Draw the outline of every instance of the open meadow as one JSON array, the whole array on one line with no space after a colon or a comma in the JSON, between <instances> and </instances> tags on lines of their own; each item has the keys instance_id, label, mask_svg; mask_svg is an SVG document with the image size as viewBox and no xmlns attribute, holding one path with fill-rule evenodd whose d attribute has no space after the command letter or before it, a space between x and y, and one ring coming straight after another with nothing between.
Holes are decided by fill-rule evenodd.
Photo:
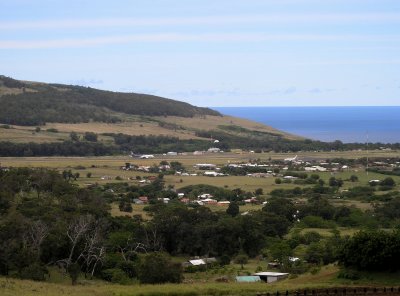
<instances>
[{"instance_id":1,"label":"open meadow","mask_svg":"<svg viewBox=\"0 0 400 296\"><path fill-rule=\"evenodd\" d=\"M224 272L206 272L196 275L204 280L197 281L191 280L181 284L143 285L137 284L125 285L113 284L95 280L89 280L81 278L76 286L71 285L68 278L57 271L52 272L53 281L51 278L48 283L38 282L8 278L0 278L0 291L2 296L13 296L17 295L32 296L41 295L46 296L71 295L69 296L82 295L107 296L181 296L220 296L224 295L235 296L254 296L258 293L276 293L278 290L282 295L285 291L308 290L321 288L340 287L395 287L399 284L398 279L399 273L380 275L382 274L370 273L366 279L360 280L346 280L337 278L338 268L333 265L328 265L310 273L308 273L271 284L261 283L235 283L234 281L226 283L220 283L210 280L207 282L203 279L215 279ZM254 266L257 262L252 262L242 272L244 274L249 271L249 267Z\"/></svg>"}]
</instances>

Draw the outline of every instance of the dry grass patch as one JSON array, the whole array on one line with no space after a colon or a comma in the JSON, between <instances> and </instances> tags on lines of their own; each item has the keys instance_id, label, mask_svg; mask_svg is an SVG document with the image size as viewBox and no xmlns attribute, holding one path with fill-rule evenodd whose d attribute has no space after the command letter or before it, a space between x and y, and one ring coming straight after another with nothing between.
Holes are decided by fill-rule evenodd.
<instances>
[{"instance_id":1,"label":"dry grass patch","mask_svg":"<svg viewBox=\"0 0 400 296\"><path fill-rule=\"evenodd\" d=\"M168 129L161 127L155 122L131 121L124 121L126 122L114 123L103 123L99 122L81 123L74 124L66 123L49 123L45 126L48 128L54 128L60 131L65 132L72 132L82 133L90 131L98 134L103 133L123 133L123 134L136 136L143 135L157 135L170 136L177 137L181 139L201 139L195 136L194 132L185 130L176 130Z\"/></svg>"},{"instance_id":2,"label":"dry grass patch","mask_svg":"<svg viewBox=\"0 0 400 296\"><path fill-rule=\"evenodd\" d=\"M158 120L166 122L171 124L175 124L189 128L195 130L213 130L218 129L218 126L223 125L235 125L250 130L271 133L278 134L290 139L301 139L301 137L289 134L266 125L245 119L229 116L214 116L208 115L206 116L195 116L191 118L178 117L174 116L162 117L156 117Z\"/></svg>"}]
</instances>

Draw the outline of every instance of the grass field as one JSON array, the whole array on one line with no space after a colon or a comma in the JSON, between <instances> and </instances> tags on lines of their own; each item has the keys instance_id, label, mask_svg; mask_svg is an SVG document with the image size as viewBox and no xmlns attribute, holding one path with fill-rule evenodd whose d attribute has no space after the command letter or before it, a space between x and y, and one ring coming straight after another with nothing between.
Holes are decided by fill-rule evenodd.
<instances>
[{"instance_id":1,"label":"grass field","mask_svg":"<svg viewBox=\"0 0 400 296\"><path fill-rule=\"evenodd\" d=\"M172 116L166 117L144 117L124 114L120 116L124 121L117 123L105 123L99 122L77 123L49 123L41 127L42 131L38 133L34 133L36 126L25 126L11 125L12 129L0 129L0 141L10 141L18 143L23 143L34 142L38 143L62 141L68 139L70 132L75 132L81 134L88 132L93 132L97 134L108 133L122 133L128 135L159 135L177 137L181 139L202 139L194 134L196 130L218 130L220 126L237 125L250 130L278 134L290 139L301 139L301 137L294 136L277 130L271 127L258 123L244 119L227 116L198 116L191 118L176 117ZM58 133L45 132L48 129L57 129ZM178 128L172 128L173 124L179 126ZM170 125L162 125L163 122Z\"/></svg>"},{"instance_id":2,"label":"grass field","mask_svg":"<svg viewBox=\"0 0 400 296\"><path fill-rule=\"evenodd\" d=\"M208 154L196 156L191 155L167 156L157 156L153 159L135 159L125 156L83 157L14 157L8 158L4 157L0 158L0 164L4 166L21 167L44 167L61 171L66 169L70 169L74 172L80 172L80 177L77 182L81 186L95 183L102 184L112 182L128 182L132 184L137 184L137 180L129 180L129 178L142 177L150 174L132 171L124 171L119 168L127 162L139 165L157 165L161 160L172 161L179 161L190 171L194 172L193 165L197 163L210 163L218 165L225 165L229 163L233 163L244 162L256 159L266 160L270 158L273 159L282 159L288 157L288 154L278 153L262 153L258 154L250 153L237 154L233 153L221 153L219 154ZM255 178L244 176L212 177L198 176L178 176L169 175L165 176L166 185L172 185L178 189L187 185L200 184L209 184L230 189L241 188L247 191L253 192L258 188L262 188L266 194L277 188L293 188L299 185L291 184L284 184L276 185L273 178ZM352 174L358 175L359 181L353 183L345 180L343 189L347 189L354 186L364 186L372 179L382 179L387 176L370 172L368 175L364 170L353 171L347 171L334 173L318 173L325 182L328 182L329 178L333 176L346 180L348 180ZM310 152L300 154L305 157L314 157L323 159L337 157L339 152L323 153ZM383 156L399 156L398 152L376 151L370 151L368 155ZM363 151L356 155L354 151L339 153L343 157L348 158L365 156ZM356 202L354 204L368 210L369 205ZM392 176L398 185L400 183L400 176ZM88 171L92 174L91 178L85 178ZM115 181L116 176L122 177L122 181ZM107 176L109 180L102 180L102 176ZM78 166L84 167L84 169L76 170ZM338 204L343 201L337 201Z\"/></svg>"},{"instance_id":3,"label":"grass field","mask_svg":"<svg viewBox=\"0 0 400 296\"><path fill-rule=\"evenodd\" d=\"M330 264L329 266L323 267L314 274L308 273L271 284L261 283L236 283L233 281L226 283L216 283L213 279L221 275L218 274L203 275L204 278L209 278L209 282L188 281L182 284L144 285L135 284L131 285L124 285L112 284L104 282L80 279L79 283L75 286L71 286L66 278L60 280L60 276L56 276L57 283L37 282L5 278L0 278L0 291L2 296L14 296L19 295L30 296L39 295L48 296L69 295L73 296L80 295L111 296L152 296L156 295L177 296L181 295L183 296L222 295L253 296L261 292L274 292L279 291L282 293L287 290L291 291L304 289L338 287L378 286L396 287L399 283L398 279L400 274L396 273L390 274L363 274L362 279L356 281L337 279L338 267Z\"/></svg>"}]
</instances>

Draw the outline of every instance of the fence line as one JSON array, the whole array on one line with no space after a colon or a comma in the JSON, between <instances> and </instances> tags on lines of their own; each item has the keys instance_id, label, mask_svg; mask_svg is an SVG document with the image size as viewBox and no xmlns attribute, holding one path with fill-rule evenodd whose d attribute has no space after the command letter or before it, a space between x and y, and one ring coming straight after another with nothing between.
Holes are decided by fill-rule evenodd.
<instances>
[{"instance_id":1,"label":"fence line","mask_svg":"<svg viewBox=\"0 0 400 296\"><path fill-rule=\"evenodd\" d=\"M343 288L337 288L315 289L308 289L292 291L287 290L283 292L278 291L274 293L269 292L265 293L257 293L257 296L372 296L376 295L383 296L400 296L400 287L385 287L381 288L373 287L359 287L355 288L347 287L346 288L342 287Z\"/></svg>"}]
</instances>

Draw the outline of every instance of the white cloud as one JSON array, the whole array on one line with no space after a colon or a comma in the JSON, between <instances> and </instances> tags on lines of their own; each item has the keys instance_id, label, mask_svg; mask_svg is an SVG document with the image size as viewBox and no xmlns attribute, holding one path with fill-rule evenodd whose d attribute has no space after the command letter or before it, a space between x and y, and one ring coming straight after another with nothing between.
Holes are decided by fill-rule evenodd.
<instances>
[{"instance_id":1,"label":"white cloud","mask_svg":"<svg viewBox=\"0 0 400 296\"><path fill-rule=\"evenodd\" d=\"M0 49L34 49L57 48L75 48L117 44L155 42L246 42L291 41L335 41L339 40L378 41L400 39L399 35L338 35L316 34L294 34L272 35L260 33L237 33L229 34L225 33L211 34L193 34L171 33L162 33L158 34L142 34L118 36L109 36L85 38L58 39L46 40L0 40Z\"/></svg>"},{"instance_id":2,"label":"white cloud","mask_svg":"<svg viewBox=\"0 0 400 296\"><path fill-rule=\"evenodd\" d=\"M206 16L190 17L136 18L111 18L89 19L71 19L49 20L13 21L6 21L0 22L0 30L27 30L46 29L50 30L82 28L119 27L156 26L178 26L201 25L245 24L274 23L324 23L365 22L365 23L376 22L388 23L393 22L400 22L400 13L331 13L323 14L319 13L311 14L286 14L242 15L228 15Z\"/></svg>"}]
</instances>

